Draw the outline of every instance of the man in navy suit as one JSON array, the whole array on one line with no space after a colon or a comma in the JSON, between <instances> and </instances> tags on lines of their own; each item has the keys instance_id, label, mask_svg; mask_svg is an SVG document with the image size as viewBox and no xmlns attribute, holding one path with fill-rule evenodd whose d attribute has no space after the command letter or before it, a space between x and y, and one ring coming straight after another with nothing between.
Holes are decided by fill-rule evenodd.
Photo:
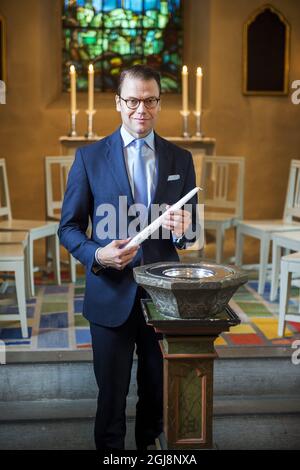
<instances>
[{"instance_id":1,"label":"man in navy suit","mask_svg":"<svg viewBox=\"0 0 300 470\"><path fill-rule=\"evenodd\" d=\"M122 72L116 99L116 109L121 114L122 126L111 135L100 141L77 150L75 160L69 174L58 234L61 242L86 268L86 287L83 314L90 322L95 374L99 389L97 413L95 423L95 439L97 450L123 449L126 430L125 412L135 345L138 362L137 371L138 401L136 407L135 438L138 450L145 450L163 430L163 370L162 357L158 341L159 337L145 321L140 306L140 299L148 295L134 282L133 271L134 266L161 261L179 261L176 249L184 247L184 234L191 225L191 211L183 210L176 211L165 218L164 227L170 236L144 240L140 247L126 248L126 244L129 240L128 233L120 237L121 225L127 230L133 219L127 209L135 203L144 203L149 210L150 204L172 204L195 187L195 175L191 153L170 143L156 134L153 129L160 110L160 75L148 66L136 65ZM104 236L100 229L104 218L103 204L110 204L124 220L116 220L116 233ZM90 239L86 234L89 218L92 222L92 231ZM121 207L120 196L126 196L127 205ZM196 195L190 202L196 205Z\"/></svg>"}]
</instances>

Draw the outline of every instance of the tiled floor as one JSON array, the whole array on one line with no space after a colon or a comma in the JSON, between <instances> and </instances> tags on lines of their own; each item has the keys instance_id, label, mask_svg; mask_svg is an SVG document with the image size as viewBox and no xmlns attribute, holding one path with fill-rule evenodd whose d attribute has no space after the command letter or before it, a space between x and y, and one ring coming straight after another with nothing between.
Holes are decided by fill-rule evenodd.
<instances>
[{"instance_id":1,"label":"tiled floor","mask_svg":"<svg viewBox=\"0 0 300 470\"><path fill-rule=\"evenodd\" d=\"M53 281L49 278L36 276L37 294L35 298L30 300L27 305L27 312L30 338L26 339L22 338L19 321L0 322L0 339L5 342L7 350L20 351L24 350L31 351L68 350L91 349L91 341L88 321L82 315L84 288L84 276L80 277L75 285L66 281L60 286L53 285ZM291 322L287 325L285 338L278 338L277 331L278 300L274 302L269 302L269 292L270 286L268 282L264 293L261 297L257 292L257 280L249 280L247 285L240 288L231 301L231 306L239 315L241 319L241 324L233 328L227 333L222 334L215 343L218 348L235 347L235 348L264 346L269 347L276 347L291 344L296 338L300 338L300 323ZM299 289L293 288L289 308L291 312L298 313ZM0 315L6 313L18 313L15 305L2 305L0 300ZM12 296L14 289L12 285L8 290Z\"/></svg>"}]
</instances>

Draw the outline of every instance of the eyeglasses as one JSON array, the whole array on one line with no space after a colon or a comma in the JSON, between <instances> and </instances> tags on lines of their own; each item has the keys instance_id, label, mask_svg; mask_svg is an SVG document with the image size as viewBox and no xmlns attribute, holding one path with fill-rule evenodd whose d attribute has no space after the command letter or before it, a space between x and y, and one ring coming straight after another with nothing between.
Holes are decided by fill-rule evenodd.
<instances>
[{"instance_id":1,"label":"eyeglasses","mask_svg":"<svg viewBox=\"0 0 300 470\"><path fill-rule=\"evenodd\" d=\"M149 109L154 109L158 104L161 98L151 97L145 99L141 99L133 98L125 99L118 95L120 99L124 101L126 104L128 108L133 110L138 108L141 102L143 102L146 108Z\"/></svg>"}]
</instances>

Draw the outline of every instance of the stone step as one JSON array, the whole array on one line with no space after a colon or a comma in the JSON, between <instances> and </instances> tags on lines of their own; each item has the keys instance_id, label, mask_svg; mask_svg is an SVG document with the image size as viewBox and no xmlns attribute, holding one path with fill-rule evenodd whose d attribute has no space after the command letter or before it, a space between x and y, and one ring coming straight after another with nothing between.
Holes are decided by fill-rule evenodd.
<instances>
[{"instance_id":1,"label":"stone step","mask_svg":"<svg viewBox=\"0 0 300 470\"><path fill-rule=\"evenodd\" d=\"M67 400L62 399L58 400L53 399L51 400L25 401L9 402L0 402L0 423L9 422L19 422L79 419L93 419L96 412L96 400L90 399ZM237 396L225 397L215 397L214 402L213 413L215 417L231 416L262 415L273 415L296 414L300 415L300 397L290 396L283 397L271 395L260 397L247 396L241 397ZM126 412L127 418L134 418L135 414L135 401L127 401L127 407Z\"/></svg>"},{"instance_id":2,"label":"stone step","mask_svg":"<svg viewBox=\"0 0 300 470\"><path fill-rule=\"evenodd\" d=\"M95 400L82 400L54 400L15 402L0 403L0 449L94 449L93 434L93 427L96 404ZM267 396L261 398L245 396L245 397L216 398L214 405L214 446L218 449L299 449L300 437L300 399L295 397ZM127 424L126 449L134 449L134 407L130 405L127 408Z\"/></svg>"},{"instance_id":3,"label":"stone step","mask_svg":"<svg viewBox=\"0 0 300 470\"><path fill-rule=\"evenodd\" d=\"M81 362L65 362L8 364L0 366L0 401L17 401L49 399L92 399L97 397L97 386L94 376L92 362L88 361ZM298 395L300 388L300 365L293 365L289 357L271 358L239 358L219 359L215 361L214 372L214 396L239 396L250 395L254 396L265 395ZM131 401L136 395L136 360L134 360L129 395Z\"/></svg>"}]
</instances>

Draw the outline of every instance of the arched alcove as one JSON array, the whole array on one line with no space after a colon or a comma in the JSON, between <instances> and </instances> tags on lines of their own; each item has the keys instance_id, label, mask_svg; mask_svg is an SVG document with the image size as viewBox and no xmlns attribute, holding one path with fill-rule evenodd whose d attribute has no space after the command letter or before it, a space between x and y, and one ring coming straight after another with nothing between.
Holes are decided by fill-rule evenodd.
<instances>
[{"instance_id":1,"label":"arched alcove","mask_svg":"<svg viewBox=\"0 0 300 470\"><path fill-rule=\"evenodd\" d=\"M244 25L243 56L243 92L249 95L288 94L289 53L290 29L289 24L283 15L271 5L267 4L255 11Z\"/></svg>"}]
</instances>

